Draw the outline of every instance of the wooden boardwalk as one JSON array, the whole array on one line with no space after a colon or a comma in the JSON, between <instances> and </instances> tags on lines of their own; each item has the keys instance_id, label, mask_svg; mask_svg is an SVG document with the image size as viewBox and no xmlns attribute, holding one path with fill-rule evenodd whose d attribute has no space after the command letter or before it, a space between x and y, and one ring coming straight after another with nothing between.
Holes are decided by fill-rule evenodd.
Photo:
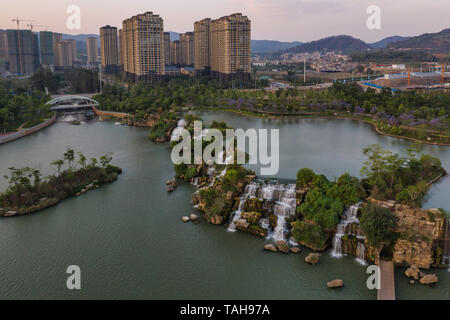
<instances>
[{"instance_id":1,"label":"wooden boardwalk","mask_svg":"<svg viewBox=\"0 0 450 320\"><path fill-rule=\"evenodd\" d=\"M377 297L378 300L395 300L395 291L394 270L394 266L393 261L385 261L381 259L379 264L380 270L380 289L378 290Z\"/></svg>"}]
</instances>

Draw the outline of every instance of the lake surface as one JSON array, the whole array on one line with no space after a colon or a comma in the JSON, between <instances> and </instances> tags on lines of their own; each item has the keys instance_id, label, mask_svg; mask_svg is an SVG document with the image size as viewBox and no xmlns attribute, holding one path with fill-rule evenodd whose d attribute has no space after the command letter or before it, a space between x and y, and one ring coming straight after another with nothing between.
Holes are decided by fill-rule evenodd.
<instances>
[{"instance_id":1,"label":"lake surface","mask_svg":"<svg viewBox=\"0 0 450 320\"><path fill-rule=\"evenodd\" d=\"M360 265L351 257L335 259L325 252L317 268L306 264L303 259L310 251L304 248L299 255L274 254L263 250L264 240L247 234L226 232L225 227L209 225L203 221L198 225L181 223L181 216L192 213L191 195L196 189L192 186L182 182L173 194L167 194L164 183L174 175L168 144L155 144L148 140L148 130L94 121L80 126L60 122L40 132L0 147L0 174L7 174L7 167L33 166L47 174L52 173L50 162L61 157L67 146L82 151L90 157L113 152L113 163L123 168L123 173L116 182L78 197L65 200L57 206L29 216L0 219L0 299L95 299L319 299L376 299L376 292L366 289L366 267ZM223 112L200 113L206 121L221 120L236 128L280 128L280 170L276 178L294 179L298 168L309 167L332 178L346 171L357 176L364 159L360 149L372 143L378 143L390 150L404 152L411 142L377 135L369 125L349 120L271 120L245 117ZM409 285L399 268L396 278L397 294L398 299L449 299L450 273L446 270L432 270L440 277L436 288ZM450 180L446 178L432 188L426 206L450 209ZM78 265L81 269L81 291L69 291L66 286L68 265ZM440 157L445 167L450 169L450 148L427 146L423 150ZM326 289L326 282L337 278L344 279L345 287L338 290ZM6 189L6 180L0 180L0 190Z\"/></svg>"}]
</instances>

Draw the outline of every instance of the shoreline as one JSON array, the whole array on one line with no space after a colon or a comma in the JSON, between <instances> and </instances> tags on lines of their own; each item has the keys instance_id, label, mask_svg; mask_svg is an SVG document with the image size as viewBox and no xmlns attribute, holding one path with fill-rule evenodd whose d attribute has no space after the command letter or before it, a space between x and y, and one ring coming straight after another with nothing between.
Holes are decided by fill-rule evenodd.
<instances>
[{"instance_id":1,"label":"shoreline","mask_svg":"<svg viewBox=\"0 0 450 320\"><path fill-rule=\"evenodd\" d=\"M24 129L16 132L12 132L8 134L4 135L0 137L0 145L17 140L21 138L37 132L50 126L56 122L56 115L53 115L51 118L44 121L30 128Z\"/></svg>"},{"instance_id":2,"label":"shoreline","mask_svg":"<svg viewBox=\"0 0 450 320\"><path fill-rule=\"evenodd\" d=\"M300 115L298 114L289 115L287 114L283 115L279 114L279 115L268 113L260 113L253 111L240 110L236 109L236 110L228 108L196 108L188 111L218 111L216 110L235 113L247 117L255 117L259 118L279 120L292 119L309 119L307 118L316 119L339 119L359 121L367 123L372 125L375 129L378 134L387 136L409 140L416 142L432 145L445 146L450 146L450 143L446 143L430 141L420 140L415 138L383 132L376 124L368 120L354 117L347 117L340 115L335 116L331 115L309 114Z\"/></svg>"}]
</instances>

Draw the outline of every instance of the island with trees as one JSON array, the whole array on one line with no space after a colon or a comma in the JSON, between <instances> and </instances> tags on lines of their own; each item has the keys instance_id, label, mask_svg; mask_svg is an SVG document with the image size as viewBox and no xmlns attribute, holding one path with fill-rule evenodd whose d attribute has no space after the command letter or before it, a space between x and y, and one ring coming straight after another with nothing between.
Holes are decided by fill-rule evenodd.
<instances>
[{"instance_id":1,"label":"island with trees","mask_svg":"<svg viewBox=\"0 0 450 320\"><path fill-rule=\"evenodd\" d=\"M122 172L121 168L110 164L112 157L111 155L106 155L88 160L84 154L69 148L64 154L63 158L53 161L51 165L57 174L43 177L41 171L29 167L21 168L9 167L10 174L3 177L8 181L8 189L0 195L0 216L7 217L27 214L39 211L57 204L61 201L70 197L78 196L90 190L98 188L102 185L116 181Z\"/></svg>"}]
</instances>

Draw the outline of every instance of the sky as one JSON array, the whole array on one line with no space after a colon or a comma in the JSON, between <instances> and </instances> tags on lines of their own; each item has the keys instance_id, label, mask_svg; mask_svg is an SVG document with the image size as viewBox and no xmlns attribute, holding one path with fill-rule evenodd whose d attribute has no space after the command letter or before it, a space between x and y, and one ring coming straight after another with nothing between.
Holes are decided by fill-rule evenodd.
<instances>
[{"instance_id":1,"label":"sky","mask_svg":"<svg viewBox=\"0 0 450 320\"><path fill-rule=\"evenodd\" d=\"M439 31L450 27L450 0L245 0L78 0L1 0L0 9L0 29L16 28L16 23L11 20L16 17L32 20L34 25L45 25L49 27L34 27L35 31L46 30L71 34L99 33L99 27L109 24L121 28L123 20L136 14L150 11L163 17L165 31L185 32L193 30L193 22L207 17L216 18L238 12L248 16L252 23L252 39L263 40L296 41L306 42L334 35L347 34L368 42L374 42L386 37L395 35L410 36ZM381 28L377 30L369 30L366 24L369 15L365 12L370 5L377 5L380 9ZM70 4L80 7L80 29L69 29L66 24L69 16L66 12ZM26 28L29 23L24 21L19 27Z\"/></svg>"}]
</instances>

